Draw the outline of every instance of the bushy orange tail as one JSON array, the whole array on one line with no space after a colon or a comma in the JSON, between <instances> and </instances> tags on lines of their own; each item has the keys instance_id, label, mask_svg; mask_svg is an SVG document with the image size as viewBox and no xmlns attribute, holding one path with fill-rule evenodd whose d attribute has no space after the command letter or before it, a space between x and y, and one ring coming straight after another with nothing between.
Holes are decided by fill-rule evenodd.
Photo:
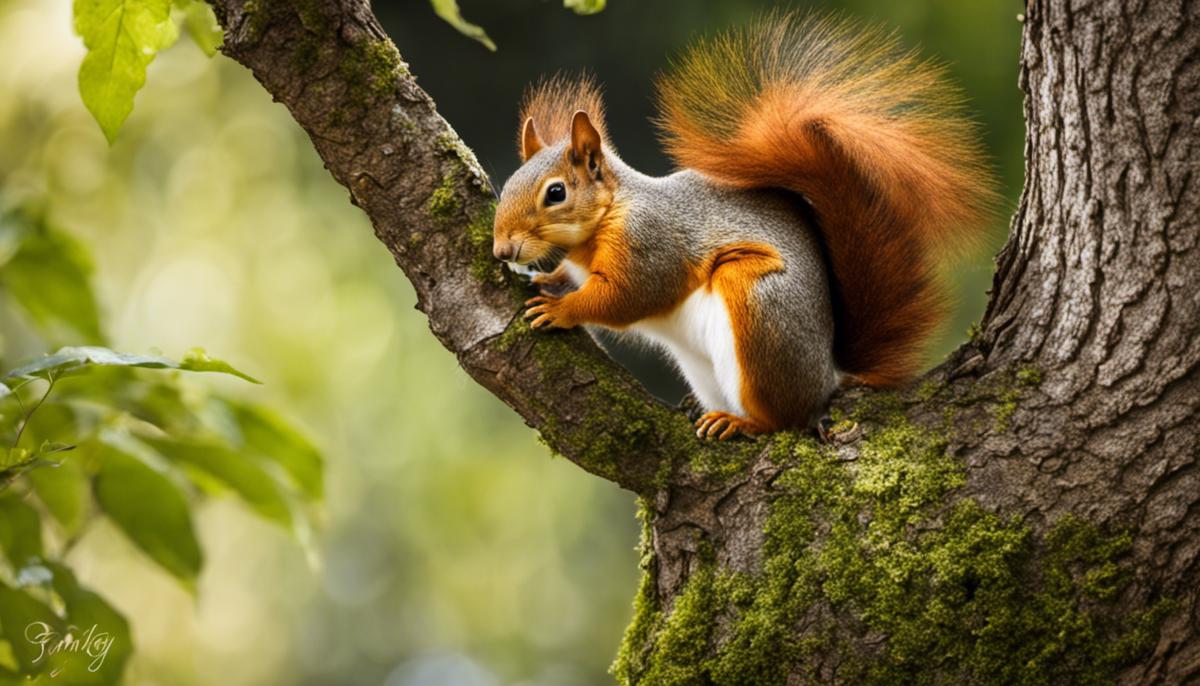
<instances>
[{"instance_id":1,"label":"bushy orange tail","mask_svg":"<svg viewBox=\"0 0 1200 686\"><path fill-rule=\"evenodd\" d=\"M946 293L935 271L947 248L975 243L984 235L992 185L973 123L963 116L961 95L945 81L944 69L900 48L896 35L846 21L808 16L772 15L745 29L698 43L659 81L660 121L667 150L680 166L695 169L718 181L745 188L783 188L803 195L815 212L833 274L836 358L840 367L870 385L885 386L906 382L919 370L923 349L948 310Z\"/></svg>"}]
</instances>

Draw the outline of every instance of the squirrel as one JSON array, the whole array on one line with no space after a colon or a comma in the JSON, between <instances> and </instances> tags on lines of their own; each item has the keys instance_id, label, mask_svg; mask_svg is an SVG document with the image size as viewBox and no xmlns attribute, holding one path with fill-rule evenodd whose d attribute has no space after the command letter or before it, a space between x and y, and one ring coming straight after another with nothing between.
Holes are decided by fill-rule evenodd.
<instances>
[{"instance_id":1,"label":"squirrel","mask_svg":"<svg viewBox=\"0 0 1200 686\"><path fill-rule=\"evenodd\" d=\"M606 132L603 103L594 79L554 77L529 90L521 108L518 147L523 164L504 185L495 213L493 256L512 265L537 265L561 259L554 271L532 276L542 293L528 300L525 316L534 329L588 325L635 333L666 350L706 412L694 424L699 437L712 440L811 426L840 385L895 387L911 380L919 370L924 349L947 313L949 300L937 273L943 257L984 237L994 188L974 123L963 114L961 95L945 78L945 68L900 48L896 34L839 19L774 13L742 29L695 43L657 84L660 136L679 170L665 177L645 176L621 160ZM576 290L557 295L564 284Z\"/></svg>"}]
</instances>

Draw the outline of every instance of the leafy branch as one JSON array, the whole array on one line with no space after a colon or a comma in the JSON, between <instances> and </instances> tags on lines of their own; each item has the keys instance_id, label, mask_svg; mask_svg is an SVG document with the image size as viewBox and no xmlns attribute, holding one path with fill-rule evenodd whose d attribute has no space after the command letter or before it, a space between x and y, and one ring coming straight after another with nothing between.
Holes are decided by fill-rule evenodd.
<instances>
[{"instance_id":1,"label":"leafy branch","mask_svg":"<svg viewBox=\"0 0 1200 686\"><path fill-rule=\"evenodd\" d=\"M153 562L193 592L205 558L193 524L193 505L202 496L231 494L262 518L290 530L303 545L311 544L309 513L322 499L322 456L300 431L271 411L254 403L184 385L184 374L219 373L259 384L253 377L196 349L179 358L118 352L100 345L66 346L0 375L0 437L12 447L0 454L0 684L15 683L65 670L67 684L108 684L117 682L133 649L128 622L98 594L79 585L65 558L93 521L103 515ZM104 342L103 329L90 283L90 261L84 248L41 217L22 212L0 216L0 296L0 309L21 314L44 339L65 337ZM32 624L57 632L96 625L113 639L109 656L94 673L78 661L43 656L23 632Z\"/></svg>"},{"instance_id":2,"label":"leafy branch","mask_svg":"<svg viewBox=\"0 0 1200 686\"><path fill-rule=\"evenodd\" d=\"M47 387L33 407L27 410L21 400L19 394L10 392L17 401L20 406L22 416L15 435L12 446L12 450L15 451L19 448L21 438L31 418L42 405L53 390L55 383L57 379L51 371L47 375ZM21 383L21 387L27 384L33 378L27 378Z\"/></svg>"},{"instance_id":3,"label":"leafy branch","mask_svg":"<svg viewBox=\"0 0 1200 686\"><path fill-rule=\"evenodd\" d=\"M110 144L114 142L121 127L133 110L135 96L145 83L148 68L159 52L175 45L182 29L187 32L197 46L211 58L223 43L223 33L211 6L204 0L73 0L74 27L87 49L78 74L79 91L85 105L96 120ZM477 41L492 52L498 48L483 28L464 19L457 0L430 0L434 12L462 34ZM605 8L607 0L563 0L563 6L581 15L596 14Z\"/></svg>"}]
</instances>

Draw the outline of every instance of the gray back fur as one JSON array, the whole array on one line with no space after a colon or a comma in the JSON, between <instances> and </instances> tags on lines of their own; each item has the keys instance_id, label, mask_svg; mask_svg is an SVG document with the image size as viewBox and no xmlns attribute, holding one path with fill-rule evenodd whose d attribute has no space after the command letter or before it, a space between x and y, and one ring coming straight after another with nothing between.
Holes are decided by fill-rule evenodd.
<instances>
[{"instance_id":1,"label":"gray back fur","mask_svg":"<svg viewBox=\"0 0 1200 686\"><path fill-rule=\"evenodd\" d=\"M752 301L759 309L763 330L744 344L755 346L748 354L768 361L768 367L780 375L779 381L801 403L819 411L837 386L840 378L833 359L834 328L827 266L816 231L805 221L797 196L775 190L739 190L717 184L695 171L684 170L659 179L641 174L610 153L608 163L619 184L617 199L627 205L625 228L639 258L633 267L633 278L642 284L683 277L687 262L697 262L726 244L755 241L773 246L784 260L784 270L764 276L755 286Z\"/></svg>"}]
</instances>

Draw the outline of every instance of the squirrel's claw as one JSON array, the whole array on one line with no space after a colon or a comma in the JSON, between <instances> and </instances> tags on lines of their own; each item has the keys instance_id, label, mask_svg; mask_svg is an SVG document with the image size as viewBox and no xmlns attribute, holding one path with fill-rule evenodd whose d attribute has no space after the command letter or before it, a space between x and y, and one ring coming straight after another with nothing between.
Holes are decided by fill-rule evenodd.
<instances>
[{"instance_id":1,"label":"squirrel's claw","mask_svg":"<svg viewBox=\"0 0 1200 686\"><path fill-rule=\"evenodd\" d=\"M739 434L750 436L761 432L759 426L752 421L726 412L714 411L702 415L695 423L697 437L707 440L716 439L722 441L727 440Z\"/></svg>"},{"instance_id":2,"label":"squirrel's claw","mask_svg":"<svg viewBox=\"0 0 1200 686\"><path fill-rule=\"evenodd\" d=\"M531 320L530 323L531 328L535 329L551 328L555 326L554 320L550 314L546 313L541 313ZM529 315L525 318L529 319Z\"/></svg>"},{"instance_id":3,"label":"squirrel's claw","mask_svg":"<svg viewBox=\"0 0 1200 686\"><path fill-rule=\"evenodd\" d=\"M549 327L568 329L575 325L563 318L560 304L561 298L545 295L541 295L528 299L525 304L528 308L524 314L524 319L530 322L530 327L534 329L551 328Z\"/></svg>"}]
</instances>

